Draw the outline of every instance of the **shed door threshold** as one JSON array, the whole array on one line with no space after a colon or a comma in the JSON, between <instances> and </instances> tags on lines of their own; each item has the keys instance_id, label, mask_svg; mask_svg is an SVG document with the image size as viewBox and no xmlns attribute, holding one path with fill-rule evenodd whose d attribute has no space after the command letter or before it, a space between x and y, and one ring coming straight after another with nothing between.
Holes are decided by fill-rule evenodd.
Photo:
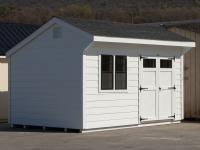
<instances>
[{"instance_id":1,"label":"shed door threshold","mask_svg":"<svg viewBox=\"0 0 200 150\"><path fill-rule=\"evenodd\" d=\"M172 119L166 119L164 120L156 120L146 121L148 120L144 121L141 121L141 124L150 124L157 123L170 122L174 122L176 120Z\"/></svg>"}]
</instances>

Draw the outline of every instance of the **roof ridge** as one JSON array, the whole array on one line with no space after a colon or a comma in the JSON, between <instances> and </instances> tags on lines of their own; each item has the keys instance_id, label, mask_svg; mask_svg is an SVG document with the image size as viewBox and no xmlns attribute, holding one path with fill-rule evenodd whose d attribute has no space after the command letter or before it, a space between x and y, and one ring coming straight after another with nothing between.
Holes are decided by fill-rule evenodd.
<instances>
[{"instance_id":1,"label":"roof ridge","mask_svg":"<svg viewBox=\"0 0 200 150\"><path fill-rule=\"evenodd\" d=\"M61 20L67 21L67 19L83 21L97 22L102 23L109 23L116 24L127 25L140 26L145 25L143 26L148 25L163 25L168 24L166 25L170 24L169 25L173 24L171 25L178 24L185 24L196 23L200 23L200 19L186 20L170 21L153 22L145 23L134 23L122 22L114 21L106 20L90 19L79 18L71 17L61 17L53 16L56 18L63 19Z\"/></svg>"},{"instance_id":2,"label":"roof ridge","mask_svg":"<svg viewBox=\"0 0 200 150\"><path fill-rule=\"evenodd\" d=\"M86 21L94 22L105 23L119 24L126 25L137 25L137 26L140 24L135 24L124 22L113 21L107 20L93 19L86 19L82 18L68 17L61 17L53 16L56 18L66 21L69 19L73 20Z\"/></svg>"}]
</instances>

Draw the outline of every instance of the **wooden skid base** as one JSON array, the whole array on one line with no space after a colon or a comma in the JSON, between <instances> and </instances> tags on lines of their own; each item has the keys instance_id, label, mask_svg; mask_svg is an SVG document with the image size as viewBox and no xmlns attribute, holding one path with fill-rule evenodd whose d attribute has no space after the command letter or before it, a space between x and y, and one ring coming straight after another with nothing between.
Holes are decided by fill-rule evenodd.
<instances>
[{"instance_id":1,"label":"wooden skid base","mask_svg":"<svg viewBox=\"0 0 200 150\"><path fill-rule=\"evenodd\" d=\"M32 129L33 130L37 129L37 131L40 130L38 131L49 132L56 132L60 131L58 132L75 133L88 133L92 132L107 131L123 129L135 128L142 127L152 126L165 125L172 124L181 123L181 121L170 121L168 122L151 123L146 124L132 125L126 126L114 127L104 128L90 129L84 130L76 129L62 128L58 128L42 126L23 125L14 124L10 125L10 127L15 128L17 128L26 129L27 131Z\"/></svg>"},{"instance_id":2,"label":"wooden skid base","mask_svg":"<svg viewBox=\"0 0 200 150\"><path fill-rule=\"evenodd\" d=\"M13 128L26 129L28 132L28 130L32 130L33 132L33 130L37 132L37 131L52 132L61 132L65 133L63 132L70 133L82 133L82 130L77 129L61 128L52 127L40 126L27 125L15 124L11 124L10 127Z\"/></svg>"}]
</instances>

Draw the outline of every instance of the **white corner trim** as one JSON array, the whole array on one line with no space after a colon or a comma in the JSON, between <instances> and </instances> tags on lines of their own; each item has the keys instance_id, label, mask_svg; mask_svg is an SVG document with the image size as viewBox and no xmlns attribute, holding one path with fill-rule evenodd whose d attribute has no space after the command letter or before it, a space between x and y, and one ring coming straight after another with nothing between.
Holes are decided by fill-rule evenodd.
<instances>
[{"instance_id":1,"label":"white corner trim","mask_svg":"<svg viewBox=\"0 0 200 150\"><path fill-rule=\"evenodd\" d=\"M94 41L99 42L105 42L120 43L124 43L137 44L154 45L172 46L185 47L195 47L195 42L189 42L175 41L171 41L155 40L143 39L127 38L112 37L98 36L94 36Z\"/></svg>"}]
</instances>

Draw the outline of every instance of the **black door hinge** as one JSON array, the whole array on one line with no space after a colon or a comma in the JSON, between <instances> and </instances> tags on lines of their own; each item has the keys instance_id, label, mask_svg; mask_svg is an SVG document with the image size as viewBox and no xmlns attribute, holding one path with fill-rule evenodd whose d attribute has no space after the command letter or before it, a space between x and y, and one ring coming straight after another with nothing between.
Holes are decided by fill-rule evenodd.
<instances>
[{"instance_id":1,"label":"black door hinge","mask_svg":"<svg viewBox=\"0 0 200 150\"><path fill-rule=\"evenodd\" d=\"M175 62L176 57L175 56L167 59L171 60L174 60Z\"/></svg>"},{"instance_id":2,"label":"black door hinge","mask_svg":"<svg viewBox=\"0 0 200 150\"><path fill-rule=\"evenodd\" d=\"M148 118L142 118L140 115L140 122L146 120L148 120Z\"/></svg>"},{"instance_id":3,"label":"black door hinge","mask_svg":"<svg viewBox=\"0 0 200 150\"><path fill-rule=\"evenodd\" d=\"M174 118L175 120L175 112L174 115L167 117L170 118Z\"/></svg>"},{"instance_id":4,"label":"black door hinge","mask_svg":"<svg viewBox=\"0 0 200 150\"><path fill-rule=\"evenodd\" d=\"M142 88L141 85L139 89L141 93L142 89L143 90L149 89L147 88Z\"/></svg>"},{"instance_id":5,"label":"black door hinge","mask_svg":"<svg viewBox=\"0 0 200 150\"><path fill-rule=\"evenodd\" d=\"M147 58L146 59L149 57L140 56L140 60Z\"/></svg>"},{"instance_id":6,"label":"black door hinge","mask_svg":"<svg viewBox=\"0 0 200 150\"><path fill-rule=\"evenodd\" d=\"M169 87L168 89L172 89L176 90L176 86L174 85L173 87Z\"/></svg>"}]
</instances>

